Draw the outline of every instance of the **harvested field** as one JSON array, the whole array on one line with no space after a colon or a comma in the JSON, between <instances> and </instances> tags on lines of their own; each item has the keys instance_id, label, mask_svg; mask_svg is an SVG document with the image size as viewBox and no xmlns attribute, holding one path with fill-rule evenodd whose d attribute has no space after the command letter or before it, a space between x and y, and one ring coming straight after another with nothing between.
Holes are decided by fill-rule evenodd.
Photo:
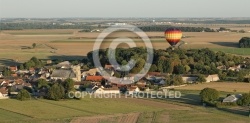
<instances>
[{"instance_id":1,"label":"harvested field","mask_svg":"<svg viewBox=\"0 0 250 123\"><path fill-rule=\"evenodd\" d=\"M32 57L35 56L42 59L55 59L68 57L66 58L71 59L82 59L89 51L93 50L93 46L96 38L100 33L92 32L94 33L86 32L77 32L80 30L72 29L55 29L51 30L16 30L0 31L0 43L1 41L0 50L0 64L4 65L9 61L18 62L22 62L26 61ZM221 50L229 53L243 55L250 55L249 49L242 49L238 48L238 42L242 37L249 36L250 33L235 33L231 32L227 33L209 32L184 32L183 39L188 44L180 46L187 49L192 48L210 48L215 51ZM101 48L108 48L110 43L116 38L121 38L128 37L133 39L138 47L144 47L145 45L139 37L135 34L131 32L115 32L108 36L104 41ZM145 32L150 38L154 49L165 49L170 46L165 40L162 32ZM36 43L38 46L34 49L31 48L33 43ZM118 47L127 47L127 45L122 45Z\"/></svg>"},{"instance_id":2,"label":"harvested field","mask_svg":"<svg viewBox=\"0 0 250 123\"><path fill-rule=\"evenodd\" d=\"M106 115L99 116L87 117L77 117L72 120L71 123L94 123L107 122L124 123L137 123L138 118L140 114L141 113L130 113L128 114L122 114Z\"/></svg>"},{"instance_id":3,"label":"harvested field","mask_svg":"<svg viewBox=\"0 0 250 123\"><path fill-rule=\"evenodd\" d=\"M250 83L243 83L227 82L212 82L210 83L199 84L184 86L185 87L180 87L177 89L188 90L202 90L202 89L207 87L216 89L220 91L229 92L246 92L244 93L250 92Z\"/></svg>"}]
</instances>

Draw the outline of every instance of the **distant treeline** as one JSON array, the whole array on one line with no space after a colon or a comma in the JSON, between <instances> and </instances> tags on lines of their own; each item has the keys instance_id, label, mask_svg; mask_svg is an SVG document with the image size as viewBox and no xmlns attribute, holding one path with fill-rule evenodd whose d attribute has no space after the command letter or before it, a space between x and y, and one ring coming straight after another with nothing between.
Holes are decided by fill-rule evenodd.
<instances>
[{"instance_id":1,"label":"distant treeline","mask_svg":"<svg viewBox=\"0 0 250 123\"><path fill-rule=\"evenodd\" d=\"M32 29L83 29L79 32L89 32L96 29L101 30L107 28L106 26L91 26L87 24L81 23L74 23L71 25L64 25L49 23L44 23L40 22L42 23L0 23L0 30L15 30ZM172 27L169 25L151 25L149 26L140 26L139 28L144 31L147 32L159 31L160 32L167 30L165 29ZM201 31L208 32L213 32L217 31L209 28L199 27L177 27L180 29L184 32L203 32Z\"/></svg>"},{"instance_id":2,"label":"distant treeline","mask_svg":"<svg viewBox=\"0 0 250 123\"><path fill-rule=\"evenodd\" d=\"M160 31L164 31L168 28L173 27L169 25L153 25L151 26L143 26L139 27L140 29L146 32L151 32ZM199 27L176 27L178 28L184 32L203 32L201 31L208 32L215 32L215 30L209 28Z\"/></svg>"},{"instance_id":3,"label":"distant treeline","mask_svg":"<svg viewBox=\"0 0 250 123\"><path fill-rule=\"evenodd\" d=\"M1 27L0 25L0 30L15 30L32 29L83 29L90 30L95 27L93 27L82 23L78 23L74 25L64 25L49 23L0 23Z\"/></svg>"},{"instance_id":4,"label":"distant treeline","mask_svg":"<svg viewBox=\"0 0 250 123\"><path fill-rule=\"evenodd\" d=\"M213 20L209 21L211 20L200 21L196 21L192 20L190 21L184 20L186 21L180 21L176 20L173 22L178 23L195 23L200 24L198 23L205 24L249 24L250 22L250 20Z\"/></svg>"},{"instance_id":5,"label":"distant treeline","mask_svg":"<svg viewBox=\"0 0 250 123\"><path fill-rule=\"evenodd\" d=\"M250 37L244 37L240 39L239 43L239 47L242 48L250 48Z\"/></svg>"}]
</instances>

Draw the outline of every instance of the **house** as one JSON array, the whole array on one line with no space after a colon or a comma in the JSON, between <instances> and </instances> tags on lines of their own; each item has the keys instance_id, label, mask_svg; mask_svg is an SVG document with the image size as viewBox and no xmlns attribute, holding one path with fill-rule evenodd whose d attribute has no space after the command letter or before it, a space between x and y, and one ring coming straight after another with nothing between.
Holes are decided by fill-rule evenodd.
<instances>
[{"instance_id":1,"label":"house","mask_svg":"<svg viewBox=\"0 0 250 123\"><path fill-rule=\"evenodd\" d=\"M99 88L93 93L98 94L120 94L120 92L119 88L115 87L111 88Z\"/></svg>"},{"instance_id":2,"label":"house","mask_svg":"<svg viewBox=\"0 0 250 123\"><path fill-rule=\"evenodd\" d=\"M206 78L206 82L215 82L220 80L219 75L218 74L215 74L211 75L206 76L205 80Z\"/></svg>"},{"instance_id":3,"label":"house","mask_svg":"<svg viewBox=\"0 0 250 123\"><path fill-rule=\"evenodd\" d=\"M101 76L87 76L86 79L86 81L96 81L101 82L104 78Z\"/></svg>"},{"instance_id":4,"label":"house","mask_svg":"<svg viewBox=\"0 0 250 123\"><path fill-rule=\"evenodd\" d=\"M52 60L47 60L46 63L48 64L52 64Z\"/></svg>"},{"instance_id":5,"label":"house","mask_svg":"<svg viewBox=\"0 0 250 123\"><path fill-rule=\"evenodd\" d=\"M137 86L141 88L145 88L147 84L145 81L138 81L136 84Z\"/></svg>"},{"instance_id":6,"label":"house","mask_svg":"<svg viewBox=\"0 0 250 123\"><path fill-rule=\"evenodd\" d=\"M18 75L14 73L15 74L11 74L11 77L18 77Z\"/></svg>"},{"instance_id":7,"label":"house","mask_svg":"<svg viewBox=\"0 0 250 123\"><path fill-rule=\"evenodd\" d=\"M76 80L74 81L81 81L81 72L80 68L81 70L80 65L74 65L76 66L71 66L71 68L75 74L76 76Z\"/></svg>"},{"instance_id":8,"label":"house","mask_svg":"<svg viewBox=\"0 0 250 123\"><path fill-rule=\"evenodd\" d=\"M237 71L241 70L241 65L236 65L238 66L229 67L228 70Z\"/></svg>"},{"instance_id":9,"label":"house","mask_svg":"<svg viewBox=\"0 0 250 123\"><path fill-rule=\"evenodd\" d=\"M183 75L182 78L185 84L186 83L192 83L196 82L198 77L193 75Z\"/></svg>"},{"instance_id":10,"label":"house","mask_svg":"<svg viewBox=\"0 0 250 123\"><path fill-rule=\"evenodd\" d=\"M0 90L0 99L4 99L8 98L8 89L5 87L1 87Z\"/></svg>"},{"instance_id":11,"label":"house","mask_svg":"<svg viewBox=\"0 0 250 123\"><path fill-rule=\"evenodd\" d=\"M92 68L94 69L90 69L87 73L88 75L95 76L98 71L98 69L96 68Z\"/></svg>"},{"instance_id":12,"label":"house","mask_svg":"<svg viewBox=\"0 0 250 123\"><path fill-rule=\"evenodd\" d=\"M60 63L59 63L56 65L54 65L58 68L70 68L71 67L71 63L69 61L65 61Z\"/></svg>"},{"instance_id":13,"label":"house","mask_svg":"<svg viewBox=\"0 0 250 123\"><path fill-rule=\"evenodd\" d=\"M57 69L53 71L51 75L51 79L54 80L60 80L58 79L63 80L64 80L68 78L70 78L74 80L76 80L76 74L72 71L74 70L62 69Z\"/></svg>"},{"instance_id":14,"label":"house","mask_svg":"<svg viewBox=\"0 0 250 123\"><path fill-rule=\"evenodd\" d=\"M3 77L2 72L0 72L0 78L3 78L4 76Z\"/></svg>"},{"instance_id":15,"label":"house","mask_svg":"<svg viewBox=\"0 0 250 123\"><path fill-rule=\"evenodd\" d=\"M164 77L158 77L152 76L154 77L145 78L151 82L158 83L159 83L166 78Z\"/></svg>"},{"instance_id":16,"label":"house","mask_svg":"<svg viewBox=\"0 0 250 123\"><path fill-rule=\"evenodd\" d=\"M132 86L128 88L128 94L135 94L139 92L140 92L140 91L139 87L135 86Z\"/></svg>"},{"instance_id":17,"label":"house","mask_svg":"<svg viewBox=\"0 0 250 123\"><path fill-rule=\"evenodd\" d=\"M35 74L35 68L31 67L30 69L29 67L29 73L31 74Z\"/></svg>"},{"instance_id":18,"label":"house","mask_svg":"<svg viewBox=\"0 0 250 123\"><path fill-rule=\"evenodd\" d=\"M220 65L222 66L218 66L217 69L222 70L226 70L226 66L224 65Z\"/></svg>"},{"instance_id":19,"label":"house","mask_svg":"<svg viewBox=\"0 0 250 123\"><path fill-rule=\"evenodd\" d=\"M112 70L113 68L113 66L112 65L108 65L106 64L104 68L104 69L108 70Z\"/></svg>"},{"instance_id":20,"label":"house","mask_svg":"<svg viewBox=\"0 0 250 123\"><path fill-rule=\"evenodd\" d=\"M240 98L241 98L242 95L240 94L236 95L231 95L225 98L224 98L222 102L235 102Z\"/></svg>"},{"instance_id":21,"label":"house","mask_svg":"<svg viewBox=\"0 0 250 123\"><path fill-rule=\"evenodd\" d=\"M102 88L104 87L99 87L96 85L89 85L86 89L85 91L91 93L95 92L97 89Z\"/></svg>"},{"instance_id":22,"label":"house","mask_svg":"<svg viewBox=\"0 0 250 123\"><path fill-rule=\"evenodd\" d=\"M10 71L15 72L18 70L17 67L18 66L10 66L9 69Z\"/></svg>"},{"instance_id":23,"label":"house","mask_svg":"<svg viewBox=\"0 0 250 123\"><path fill-rule=\"evenodd\" d=\"M84 83L80 82L74 82L74 88L76 89L80 89L82 85L83 87Z\"/></svg>"},{"instance_id":24,"label":"house","mask_svg":"<svg viewBox=\"0 0 250 123\"><path fill-rule=\"evenodd\" d=\"M16 79L18 80L14 80L14 84L18 85L22 85L23 84L27 82L25 82L21 79Z\"/></svg>"}]
</instances>

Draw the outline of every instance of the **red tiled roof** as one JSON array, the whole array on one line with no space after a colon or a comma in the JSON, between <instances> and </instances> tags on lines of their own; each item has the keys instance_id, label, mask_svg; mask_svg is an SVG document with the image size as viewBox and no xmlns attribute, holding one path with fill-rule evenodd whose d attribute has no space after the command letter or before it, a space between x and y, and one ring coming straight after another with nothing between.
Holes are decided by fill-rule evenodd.
<instances>
[{"instance_id":1,"label":"red tiled roof","mask_svg":"<svg viewBox=\"0 0 250 123\"><path fill-rule=\"evenodd\" d=\"M29 71L35 71L35 68L31 67L33 68L29 68Z\"/></svg>"},{"instance_id":2,"label":"red tiled roof","mask_svg":"<svg viewBox=\"0 0 250 123\"><path fill-rule=\"evenodd\" d=\"M100 80L105 79L101 76L87 76L86 79L88 81L102 81Z\"/></svg>"},{"instance_id":3,"label":"red tiled roof","mask_svg":"<svg viewBox=\"0 0 250 123\"><path fill-rule=\"evenodd\" d=\"M11 66L8 68L12 71L16 71L17 70L17 66Z\"/></svg>"},{"instance_id":4,"label":"red tiled roof","mask_svg":"<svg viewBox=\"0 0 250 123\"><path fill-rule=\"evenodd\" d=\"M149 72L146 74L153 76L158 76L162 74L159 72Z\"/></svg>"},{"instance_id":5,"label":"red tiled roof","mask_svg":"<svg viewBox=\"0 0 250 123\"><path fill-rule=\"evenodd\" d=\"M15 74L11 74L12 77L17 77L19 75Z\"/></svg>"},{"instance_id":6,"label":"red tiled roof","mask_svg":"<svg viewBox=\"0 0 250 123\"><path fill-rule=\"evenodd\" d=\"M111 65L105 65L104 69L105 68L106 69L110 69L114 67Z\"/></svg>"},{"instance_id":7,"label":"red tiled roof","mask_svg":"<svg viewBox=\"0 0 250 123\"><path fill-rule=\"evenodd\" d=\"M23 84L25 82L21 79L19 79L14 81L16 82L14 83L19 84Z\"/></svg>"}]
</instances>

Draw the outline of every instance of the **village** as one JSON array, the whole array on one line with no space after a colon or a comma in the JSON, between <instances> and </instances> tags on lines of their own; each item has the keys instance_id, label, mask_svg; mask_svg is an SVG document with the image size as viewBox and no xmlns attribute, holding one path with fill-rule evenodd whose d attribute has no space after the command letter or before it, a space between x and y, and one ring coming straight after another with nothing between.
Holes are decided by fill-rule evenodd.
<instances>
[{"instance_id":1,"label":"village","mask_svg":"<svg viewBox=\"0 0 250 123\"><path fill-rule=\"evenodd\" d=\"M43 79L50 83L53 83L57 81L63 81L69 78L74 81L74 88L79 91L84 91L93 93L98 94L103 93L107 93L118 94L127 92L129 94L137 92L147 92L155 90L169 89L181 86L190 86L187 84L197 84L198 76L190 74L191 75L182 75L183 84L179 85L173 85L167 86L166 81L168 73L152 72L147 72L147 74L128 74L122 78L118 78L114 76L114 72L120 71L118 67L113 65L105 65L103 69L111 75L101 75L102 71L98 68L94 68L87 70L81 69L82 64L74 65L68 61L64 61L57 64L53 64L52 60L48 60L46 65L41 68L32 68L25 70L21 70L16 66L8 66L7 69L12 72L10 76L3 76L3 71L1 68L0 75L0 99L7 99L10 97L15 97L21 89L25 89L30 90L32 96L36 97L40 97L45 95L45 90L38 87L38 80ZM212 75L205 75L205 83L220 81L218 74L214 74ZM227 68L233 70L241 70L240 66L239 66ZM225 69L223 66L222 67L218 67L218 69ZM232 100L236 101L234 97Z\"/></svg>"}]
</instances>

